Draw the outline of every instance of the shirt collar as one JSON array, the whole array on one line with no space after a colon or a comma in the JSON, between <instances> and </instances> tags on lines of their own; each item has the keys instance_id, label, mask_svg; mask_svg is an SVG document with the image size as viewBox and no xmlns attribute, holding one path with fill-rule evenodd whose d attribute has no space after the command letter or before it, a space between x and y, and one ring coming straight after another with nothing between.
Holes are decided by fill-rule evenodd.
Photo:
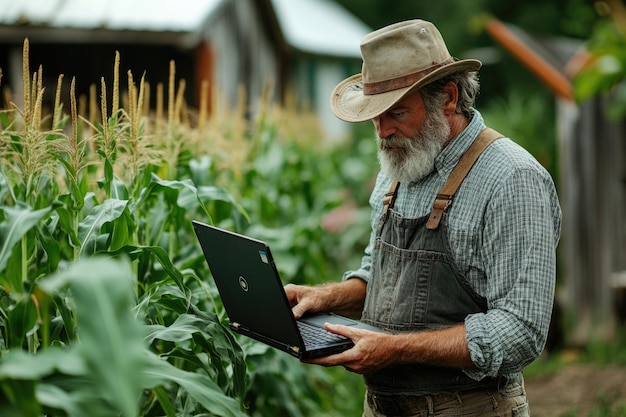
<instances>
[{"instance_id":1,"label":"shirt collar","mask_svg":"<svg viewBox=\"0 0 626 417\"><path fill-rule=\"evenodd\" d=\"M468 149L485 126L482 116L478 110L473 109L473 115L467 127L445 147L439 155L435 159L435 169L440 176L446 176L456 165L461 157Z\"/></svg>"}]
</instances>

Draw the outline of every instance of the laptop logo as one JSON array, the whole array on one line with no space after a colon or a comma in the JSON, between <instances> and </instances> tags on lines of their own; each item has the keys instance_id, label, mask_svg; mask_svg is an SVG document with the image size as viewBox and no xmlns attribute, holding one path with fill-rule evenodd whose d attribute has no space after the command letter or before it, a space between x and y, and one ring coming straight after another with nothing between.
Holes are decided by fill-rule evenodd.
<instances>
[{"instance_id":1,"label":"laptop logo","mask_svg":"<svg viewBox=\"0 0 626 417\"><path fill-rule=\"evenodd\" d=\"M247 281L243 276L239 276L238 281L240 286L243 290L247 292L249 290L249 286Z\"/></svg>"},{"instance_id":2,"label":"laptop logo","mask_svg":"<svg viewBox=\"0 0 626 417\"><path fill-rule=\"evenodd\" d=\"M267 253L264 251L259 250L259 252L260 258L263 263L268 264L268 260Z\"/></svg>"}]
</instances>

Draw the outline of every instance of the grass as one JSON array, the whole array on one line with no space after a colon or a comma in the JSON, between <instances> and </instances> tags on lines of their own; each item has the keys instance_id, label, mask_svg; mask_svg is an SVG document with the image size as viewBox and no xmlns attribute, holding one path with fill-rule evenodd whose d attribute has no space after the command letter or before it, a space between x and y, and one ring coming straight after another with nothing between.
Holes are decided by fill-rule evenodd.
<instances>
[{"instance_id":1,"label":"grass","mask_svg":"<svg viewBox=\"0 0 626 417\"><path fill-rule=\"evenodd\" d=\"M534 379L545 385L546 395L557 395L557 392L548 392L553 388L548 381L553 378L557 380L560 373L574 367L580 370L579 378L586 378L584 382L584 389L588 396L593 396L591 406L584 406L580 404L572 404L568 410L552 417L626 417L626 327L620 327L616 333L615 339L610 341L593 341L582 347L564 347L545 354L527 367L524 372L525 378L529 385ZM605 372L612 369L624 376L623 381L624 386L617 389L610 388L605 390L598 383L597 378L590 378L589 372ZM577 387L558 386L554 388L559 390L576 389ZM576 372L572 370L572 378L576 377ZM533 405L531 400L531 411Z\"/></svg>"}]
</instances>

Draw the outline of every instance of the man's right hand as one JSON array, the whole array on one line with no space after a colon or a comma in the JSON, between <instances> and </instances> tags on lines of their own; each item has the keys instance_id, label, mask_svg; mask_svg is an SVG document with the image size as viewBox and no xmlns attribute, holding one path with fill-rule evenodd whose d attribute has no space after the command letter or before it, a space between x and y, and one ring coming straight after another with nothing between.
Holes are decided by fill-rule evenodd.
<instances>
[{"instance_id":1,"label":"man's right hand","mask_svg":"<svg viewBox=\"0 0 626 417\"><path fill-rule=\"evenodd\" d=\"M325 312L333 312L342 315L353 317L360 317L364 304L366 288L367 284L362 279L355 278L336 283L325 284L318 286L308 286L289 284L284 287L295 318L299 318L306 313Z\"/></svg>"},{"instance_id":2,"label":"man's right hand","mask_svg":"<svg viewBox=\"0 0 626 417\"><path fill-rule=\"evenodd\" d=\"M284 288L289 302L292 308L293 313L296 319L299 318L309 311L311 313L324 311L322 305L324 294L320 291L322 287L317 287L291 284L287 284Z\"/></svg>"}]
</instances>

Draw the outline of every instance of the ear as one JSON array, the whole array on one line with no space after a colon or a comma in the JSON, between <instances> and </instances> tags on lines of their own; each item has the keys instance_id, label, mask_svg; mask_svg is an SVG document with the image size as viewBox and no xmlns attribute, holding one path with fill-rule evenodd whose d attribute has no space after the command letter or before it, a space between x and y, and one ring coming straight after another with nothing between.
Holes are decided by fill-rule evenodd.
<instances>
[{"instance_id":1,"label":"ear","mask_svg":"<svg viewBox=\"0 0 626 417\"><path fill-rule=\"evenodd\" d=\"M447 116L453 115L455 112L458 100L458 88L455 82L449 81L443 86L442 90L448 95L448 99L444 104L444 114Z\"/></svg>"}]
</instances>

